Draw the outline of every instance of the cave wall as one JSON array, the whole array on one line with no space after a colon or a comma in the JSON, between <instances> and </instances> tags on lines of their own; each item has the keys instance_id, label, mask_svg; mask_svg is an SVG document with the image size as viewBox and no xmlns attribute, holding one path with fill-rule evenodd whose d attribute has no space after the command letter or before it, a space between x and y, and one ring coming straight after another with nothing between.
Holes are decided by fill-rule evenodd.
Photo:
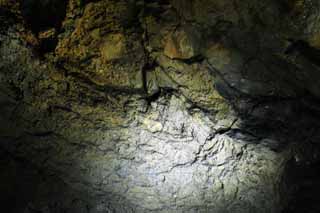
<instances>
[{"instance_id":1,"label":"cave wall","mask_svg":"<svg viewBox=\"0 0 320 213\"><path fill-rule=\"evenodd\" d=\"M93 213L116 212L244 212L318 212L317 199L310 201L309 197L317 188L319 121L320 72L319 67L319 2L310 0L225 1L209 0L114 1L110 0L18 1L2 0L0 5L0 148L2 173L0 177L1 200L8 212L48 212ZM311 202L304 206L305 199Z\"/></svg>"}]
</instances>

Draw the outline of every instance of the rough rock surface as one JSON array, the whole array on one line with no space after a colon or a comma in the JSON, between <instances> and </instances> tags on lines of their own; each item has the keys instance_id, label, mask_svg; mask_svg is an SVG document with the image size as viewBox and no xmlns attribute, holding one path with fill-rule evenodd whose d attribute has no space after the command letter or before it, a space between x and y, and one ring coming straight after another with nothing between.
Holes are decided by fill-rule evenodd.
<instances>
[{"instance_id":1,"label":"rough rock surface","mask_svg":"<svg viewBox=\"0 0 320 213\"><path fill-rule=\"evenodd\" d=\"M45 1L29 0L24 1L0 0L0 157L1 202L8 213L40 213L171 212L258 213L320 212L317 195L320 185L316 174L319 170L320 88L320 49L319 29L320 6L317 0L234 0L230 1L208 0L147 0L91 0Z\"/></svg>"}]
</instances>

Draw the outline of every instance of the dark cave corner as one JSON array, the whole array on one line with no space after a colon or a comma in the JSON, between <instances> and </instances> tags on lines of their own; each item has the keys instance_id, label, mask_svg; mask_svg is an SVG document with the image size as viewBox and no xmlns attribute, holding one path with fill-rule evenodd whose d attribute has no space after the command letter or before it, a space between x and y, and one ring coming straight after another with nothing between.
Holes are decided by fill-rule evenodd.
<instances>
[{"instance_id":1,"label":"dark cave corner","mask_svg":"<svg viewBox=\"0 0 320 213\"><path fill-rule=\"evenodd\" d=\"M320 211L319 203L320 201L319 197L314 195L320 190L319 178L320 172L320 162L318 154L318 150L309 151L309 159L304 159L305 161L301 163L299 157L296 158L289 161L287 167L287 176L285 181L285 188L288 189L287 192L288 206L281 212L286 213L308 212L315 213Z\"/></svg>"},{"instance_id":2,"label":"dark cave corner","mask_svg":"<svg viewBox=\"0 0 320 213\"><path fill-rule=\"evenodd\" d=\"M58 39L57 37L61 30L63 20L65 19L68 1L62 0L47 0L43 1L39 0L22 0L20 3L20 8L22 16L25 21L26 25L34 34L39 40L39 47L37 47L37 50L40 55L50 52L54 51L56 46L58 43Z\"/></svg>"}]
</instances>

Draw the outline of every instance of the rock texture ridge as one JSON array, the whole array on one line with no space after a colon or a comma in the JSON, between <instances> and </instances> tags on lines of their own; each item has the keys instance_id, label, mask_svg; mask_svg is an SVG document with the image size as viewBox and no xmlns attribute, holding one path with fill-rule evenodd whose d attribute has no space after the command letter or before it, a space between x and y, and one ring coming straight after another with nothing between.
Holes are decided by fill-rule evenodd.
<instances>
[{"instance_id":1,"label":"rock texture ridge","mask_svg":"<svg viewBox=\"0 0 320 213\"><path fill-rule=\"evenodd\" d=\"M177 213L181 212L235 213L289 213L302 212L311 213L320 211L318 194L320 185L317 175L319 171L320 107L320 25L320 6L317 0L191 0L44 0L0 0L0 169L0 202L7 213L135 213L148 212Z\"/></svg>"}]
</instances>

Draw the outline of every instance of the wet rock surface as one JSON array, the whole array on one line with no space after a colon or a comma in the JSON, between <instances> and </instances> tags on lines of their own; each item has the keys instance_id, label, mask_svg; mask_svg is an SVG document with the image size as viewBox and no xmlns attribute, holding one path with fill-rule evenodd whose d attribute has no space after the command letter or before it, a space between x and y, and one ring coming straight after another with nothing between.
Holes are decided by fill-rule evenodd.
<instances>
[{"instance_id":1,"label":"wet rock surface","mask_svg":"<svg viewBox=\"0 0 320 213\"><path fill-rule=\"evenodd\" d=\"M320 107L318 30L319 2L310 0L226 1L207 0L137 1L92 0L46 1L17 1L3 0L0 4L0 136L1 193L0 200L7 212L22 213L48 213L161 212L206 212L225 213L229 212L258 213L319 212L318 192Z\"/></svg>"}]
</instances>

